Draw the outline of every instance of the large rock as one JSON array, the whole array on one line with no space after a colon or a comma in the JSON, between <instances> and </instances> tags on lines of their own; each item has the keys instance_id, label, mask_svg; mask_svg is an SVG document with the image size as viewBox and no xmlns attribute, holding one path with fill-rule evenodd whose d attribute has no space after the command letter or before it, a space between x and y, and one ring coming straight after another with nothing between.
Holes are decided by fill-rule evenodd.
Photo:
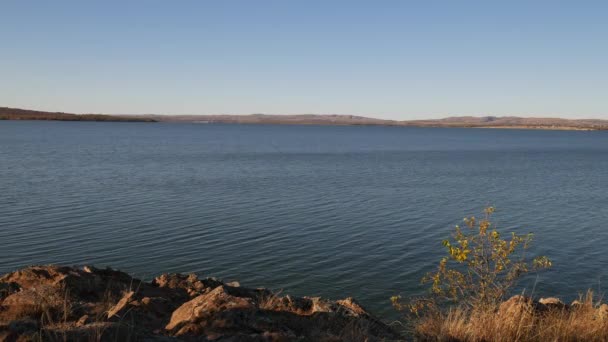
<instances>
[{"instance_id":1,"label":"large rock","mask_svg":"<svg viewBox=\"0 0 608 342\"><path fill-rule=\"evenodd\" d=\"M229 294L224 286L218 286L207 294L201 295L186 303L173 312L170 322L166 327L167 330L174 330L177 336L192 329L179 329L186 325L197 324L207 326L214 326L219 324L224 328L228 327L237 328L241 322L234 319L243 317L245 313L250 314L255 308L255 304L251 298L236 297ZM216 316L221 316L222 320L218 320ZM227 319L230 315L233 319Z\"/></svg>"},{"instance_id":2,"label":"large rock","mask_svg":"<svg viewBox=\"0 0 608 342\"><path fill-rule=\"evenodd\" d=\"M242 289L223 285L184 304L174 312L169 323L166 327L170 334L181 337L194 336L206 336L210 338L235 338L246 341L254 340L267 341L359 341L396 340L401 337L385 324L371 315L351 298L335 302L316 298L269 295L269 291L255 290L243 291Z\"/></svg>"},{"instance_id":3,"label":"large rock","mask_svg":"<svg viewBox=\"0 0 608 342\"><path fill-rule=\"evenodd\" d=\"M56 317L60 312L65 301L65 295L62 290L48 285L44 285L36 288L25 288L6 297L2 302L0 308L0 321L5 321L15 319L19 319L27 317L35 317L43 315L50 317Z\"/></svg>"}]
</instances>

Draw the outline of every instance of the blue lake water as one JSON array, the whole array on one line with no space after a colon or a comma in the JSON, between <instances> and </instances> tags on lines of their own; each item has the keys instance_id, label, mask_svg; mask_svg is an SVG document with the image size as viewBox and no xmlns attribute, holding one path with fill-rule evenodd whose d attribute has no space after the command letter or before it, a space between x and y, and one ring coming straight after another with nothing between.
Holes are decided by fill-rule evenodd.
<instances>
[{"instance_id":1,"label":"blue lake water","mask_svg":"<svg viewBox=\"0 0 608 342\"><path fill-rule=\"evenodd\" d=\"M394 315L388 299L393 294L413 295L425 292L418 279L433 268L443 250L440 242L465 215L479 214L485 205L497 206L496 220L504 231L535 232L534 254L546 254L554 260L554 268L536 278L525 278L524 285L540 293L572 299L588 288L606 290L608 257L603 243L608 241L608 132L373 127L171 124L68 122L0 122L0 274L31 264L55 263L109 265L148 279L162 272L192 272L241 282L243 286L279 288L285 293L339 298L352 296L384 318Z\"/></svg>"}]
</instances>

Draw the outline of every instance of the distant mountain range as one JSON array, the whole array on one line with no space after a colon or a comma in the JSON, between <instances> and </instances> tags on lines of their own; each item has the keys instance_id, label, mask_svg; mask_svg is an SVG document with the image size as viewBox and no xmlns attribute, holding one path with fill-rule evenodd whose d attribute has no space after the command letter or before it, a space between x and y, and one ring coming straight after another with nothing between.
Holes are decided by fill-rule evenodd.
<instances>
[{"instance_id":1,"label":"distant mountain range","mask_svg":"<svg viewBox=\"0 0 608 342\"><path fill-rule=\"evenodd\" d=\"M481 117L465 116L440 119L398 121L372 118L359 116L330 114L326 115L312 114L284 115L257 114L245 115L163 115L153 114L131 115L73 114L58 112L46 112L12 108L0 107L0 120L51 120L74 121L129 121L162 122L220 123L231 124L282 124L305 125L374 125L397 126L436 127L505 128L520 129L587 130L608 130L608 120L592 119L533 118L515 117L516 116L499 117L489 116Z\"/></svg>"},{"instance_id":2,"label":"distant mountain range","mask_svg":"<svg viewBox=\"0 0 608 342\"><path fill-rule=\"evenodd\" d=\"M149 118L145 118L133 116L109 115L97 114L73 114L61 112L50 112L30 110L4 107L0 107L0 120L41 120L64 121L102 121L125 122L154 122L155 120Z\"/></svg>"}]
</instances>

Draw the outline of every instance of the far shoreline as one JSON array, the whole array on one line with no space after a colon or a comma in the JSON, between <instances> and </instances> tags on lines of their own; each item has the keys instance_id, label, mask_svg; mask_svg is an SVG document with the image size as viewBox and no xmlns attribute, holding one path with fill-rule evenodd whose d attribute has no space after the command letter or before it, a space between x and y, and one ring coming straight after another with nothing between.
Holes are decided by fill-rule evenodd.
<instances>
[{"instance_id":1,"label":"far shoreline","mask_svg":"<svg viewBox=\"0 0 608 342\"><path fill-rule=\"evenodd\" d=\"M426 125L404 124L378 124L368 123L364 124L342 123L320 123L316 122L304 123L276 122L217 122L183 121L168 121L135 119L124 119L124 117L118 117L113 119L51 119L47 118L41 119L26 118L22 119L10 119L0 118L0 122L7 121L32 122L72 122L127 123L151 123L174 124L222 125L246 125L250 126L261 125L286 126L298 126L343 127L385 127L408 128L434 128L451 129L455 128L464 129L526 130L553 131L607 131L608 127L604 128L578 127L564 126L565 127L555 126L479 126L457 125Z\"/></svg>"},{"instance_id":2,"label":"far shoreline","mask_svg":"<svg viewBox=\"0 0 608 342\"><path fill-rule=\"evenodd\" d=\"M370 126L405 127L438 128L479 128L502 129L578 131L591 131L608 130L608 120L594 119L533 118L517 117L496 117L492 116L480 117L466 116L424 120L390 120L350 115L334 114L303 114L287 115L275 114L223 115L197 115L119 114L75 114L60 112L50 112L4 107L0 107L0 121L6 120L21 121L77 121L100 122L190 123L207 124L265 124L269 125L336 126Z\"/></svg>"}]
</instances>

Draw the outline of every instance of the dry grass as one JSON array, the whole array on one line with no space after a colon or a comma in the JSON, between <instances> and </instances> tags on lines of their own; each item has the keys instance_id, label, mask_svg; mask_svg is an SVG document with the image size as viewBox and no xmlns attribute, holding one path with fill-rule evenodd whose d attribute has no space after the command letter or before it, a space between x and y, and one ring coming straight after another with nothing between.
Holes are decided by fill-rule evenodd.
<instances>
[{"instance_id":1,"label":"dry grass","mask_svg":"<svg viewBox=\"0 0 608 342\"><path fill-rule=\"evenodd\" d=\"M263 310L274 311L283 306L283 298L281 295L282 290L275 292L268 291L270 292L262 292L258 297L258 307Z\"/></svg>"},{"instance_id":2,"label":"dry grass","mask_svg":"<svg viewBox=\"0 0 608 342\"><path fill-rule=\"evenodd\" d=\"M40 309L39 330L37 334L30 336L30 339L35 342L49 341L49 342L72 341L101 342L99 341L129 341L135 339L135 323L133 317L128 315L129 309L119 319L110 324L108 320L108 311L117 304L121 297L114 294L108 287L104 292L103 296L100 302L95 304L99 307L92 311L97 311L89 320L85 326L79 326L74 319L80 318L74 315L78 305L72 302L68 290L64 291L61 306L53 305L45 303L46 299L42 298L42 303ZM127 292L133 289L132 283ZM139 284L134 290L139 291Z\"/></svg>"},{"instance_id":3,"label":"dry grass","mask_svg":"<svg viewBox=\"0 0 608 342\"><path fill-rule=\"evenodd\" d=\"M471 309L454 308L444 313L428 314L417 321L414 326L414 333L418 340L429 341L497 341L503 342L525 341L608 341L608 320L606 307L599 307L599 303L594 301L592 293L590 292L581 299L581 304L562 309L558 308L553 308L545 310L532 310L530 306L519 310L501 310L482 311Z\"/></svg>"}]
</instances>

